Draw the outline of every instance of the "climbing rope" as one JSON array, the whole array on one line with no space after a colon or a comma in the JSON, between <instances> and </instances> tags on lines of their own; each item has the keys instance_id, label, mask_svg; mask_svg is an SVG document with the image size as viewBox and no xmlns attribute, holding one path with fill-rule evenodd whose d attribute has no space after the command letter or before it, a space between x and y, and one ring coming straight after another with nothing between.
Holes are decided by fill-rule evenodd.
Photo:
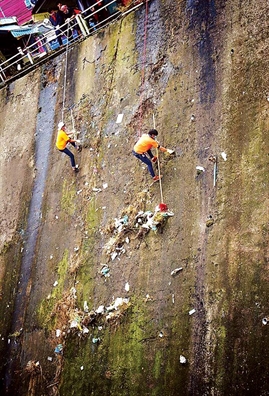
<instances>
[{"instance_id":1,"label":"climbing rope","mask_svg":"<svg viewBox=\"0 0 269 396\"><path fill-rule=\"evenodd\" d=\"M68 52L69 38L67 37L66 51L65 68L64 82L63 91L63 96L62 113L62 122L64 118L65 101L66 95L66 86L67 76L68 56ZM68 20L67 29L67 33L69 30L69 22ZM68 37L68 34L67 35Z\"/></svg>"},{"instance_id":2,"label":"climbing rope","mask_svg":"<svg viewBox=\"0 0 269 396\"><path fill-rule=\"evenodd\" d=\"M145 72L146 58L147 40L147 36L148 16L148 1L150 0L146 0L146 6L144 24L144 38L143 55L142 62L141 81L141 90L139 108L139 136L141 136L142 122L142 118L143 114L142 108L143 98L145 90Z\"/></svg>"},{"instance_id":3,"label":"climbing rope","mask_svg":"<svg viewBox=\"0 0 269 396\"><path fill-rule=\"evenodd\" d=\"M165 202L163 200L163 193L162 186L161 175L160 164L159 155L159 151L157 147L156 151L157 153L156 157L157 155L157 164L158 168L159 182L160 189L161 203ZM156 129L155 116L153 112L153 125L154 129Z\"/></svg>"}]
</instances>

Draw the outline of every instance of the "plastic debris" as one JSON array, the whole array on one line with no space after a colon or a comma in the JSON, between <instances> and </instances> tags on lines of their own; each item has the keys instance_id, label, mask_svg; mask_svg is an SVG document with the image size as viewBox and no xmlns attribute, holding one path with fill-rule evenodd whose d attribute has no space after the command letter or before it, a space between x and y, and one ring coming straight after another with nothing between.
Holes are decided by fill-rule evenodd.
<instances>
[{"instance_id":1,"label":"plastic debris","mask_svg":"<svg viewBox=\"0 0 269 396\"><path fill-rule=\"evenodd\" d=\"M98 314L103 314L105 310L105 309L104 305L100 305L95 312Z\"/></svg>"},{"instance_id":2,"label":"plastic debris","mask_svg":"<svg viewBox=\"0 0 269 396\"><path fill-rule=\"evenodd\" d=\"M47 359L48 361L52 361L54 359L52 357L48 356Z\"/></svg>"},{"instance_id":3,"label":"plastic debris","mask_svg":"<svg viewBox=\"0 0 269 396\"><path fill-rule=\"evenodd\" d=\"M109 277L110 275L109 273L110 269L106 264L101 270L101 274L106 277Z\"/></svg>"},{"instance_id":4,"label":"plastic debris","mask_svg":"<svg viewBox=\"0 0 269 396\"><path fill-rule=\"evenodd\" d=\"M206 226L209 227L213 225L214 224L214 220L211 215L210 215L207 220L206 222Z\"/></svg>"},{"instance_id":5,"label":"plastic debris","mask_svg":"<svg viewBox=\"0 0 269 396\"><path fill-rule=\"evenodd\" d=\"M130 288L129 284L130 283L126 282L125 287L125 291L129 292Z\"/></svg>"},{"instance_id":6,"label":"plastic debris","mask_svg":"<svg viewBox=\"0 0 269 396\"><path fill-rule=\"evenodd\" d=\"M87 302L88 301L84 301L84 309L83 307L84 311L84 312L88 313L89 312L89 308Z\"/></svg>"},{"instance_id":7,"label":"plastic debris","mask_svg":"<svg viewBox=\"0 0 269 396\"><path fill-rule=\"evenodd\" d=\"M116 122L117 124L121 123L123 118L123 114L118 114L118 116Z\"/></svg>"},{"instance_id":8,"label":"plastic debris","mask_svg":"<svg viewBox=\"0 0 269 396\"><path fill-rule=\"evenodd\" d=\"M56 331L56 337L60 337L61 333L61 331L62 330L58 329Z\"/></svg>"},{"instance_id":9,"label":"plastic debris","mask_svg":"<svg viewBox=\"0 0 269 396\"><path fill-rule=\"evenodd\" d=\"M195 115L192 114L190 118L190 119L192 122L195 121Z\"/></svg>"},{"instance_id":10,"label":"plastic debris","mask_svg":"<svg viewBox=\"0 0 269 396\"><path fill-rule=\"evenodd\" d=\"M76 252L80 251L79 250L79 247L75 247L74 250Z\"/></svg>"},{"instance_id":11,"label":"plastic debris","mask_svg":"<svg viewBox=\"0 0 269 396\"><path fill-rule=\"evenodd\" d=\"M174 154L175 152L175 150L171 149L167 149L167 152L170 154Z\"/></svg>"},{"instance_id":12,"label":"plastic debris","mask_svg":"<svg viewBox=\"0 0 269 396\"><path fill-rule=\"evenodd\" d=\"M55 288L58 284L58 281L55 281L53 285Z\"/></svg>"},{"instance_id":13,"label":"plastic debris","mask_svg":"<svg viewBox=\"0 0 269 396\"><path fill-rule=\"evenodd\" d=\"M181 355L180 354L180 359L179 359L181 364L186 364L187 362L187 360L185 356Z\"/></svg>"},{"instance_id":14,"label":"plastic debris","mask_svg":"<svg viewBox=\"0 0 269 396\"><path fill-rule=\"evenodd\" d=\"M175 296L176 295L172 294L172 302L174 305L175 301Z\"/></svg>"},{"instance_id":15,"label":"plastic debris","mask_svg":"<svg viewBox=\"0 0 269 396\"><path fill-rule=\"evenodd\" d=\"M197 173L198 175L204 172L205 172L205 168L201 166L196 166Z\"/></svg>"},{"instance_id":16,"label":"plastic debris","mask_svg":"<svg viewBox=\"0 0 269 396\"><path fill-rule=\"evenodd\" d=\"M268 317L267 319L266 317L262 319L262 323L263 325L267 325L268 323Z\"/></svg>"},{"instance_id":17,"label":"plastic debris","mask_svg":"<svg viewBox=\"0 0 269 396\"><path fill-rule=\"evenodd\" d=\"M61 354L63 350L63 345L62 344L58 344L55 348L54 352L57 354Z\"/></svg>"},{"instance_id":18,"label":"plastic debris","mask_svg":"<svg viewBox=\"0 0 269 396\"><path fill-rule=\"evenodd\" d=\"M96 187L92 188L92 191L95 192L100 192L103 190L99 188L94 188Z\"/></svg>"},{"instance_id":19,"label":"plastic debris","mask_svg":"<svg viewBox=\"0 0 269 396\"><path fill-rule=\"evenodd\" d=\"M103 183L103 189L106 189L108 187L108 183Z\"/></svg>"},{"instance_id":20,"label":"plastic debris","mask_svg":"<svg viewBox=\"0 0 269 396\"><path fill-rule=\"evenodd\" d=\"M113 252L111 255L112 262L117 256L119 254L117 252Z\"/></svg>"},{"instance_id":21,"label":"plastic debris","mask_svg":"<svg viewBox=\"0 0 269 396\"><path fill-rule=\"evenodd\" d=\"M162 338L163 336L163 332L159 332L159 337Z\"/></svg>"},{"instance_id":22,"label":"plastic debris","mask_svg":"<svg viewBox=\"0 0 269 396\"><path fill-rule=\"evenodd\" d=\"M82 330L83 334L88 334L89 333L89 329L85 326L84 325Z\"/></svg>"},{"instance_id":23,"label":"plastic debris","mask_svg":"<svg viewBox=\"0 0 269 396\"><path fill-rule=\"evenodd\" d=\"M80 324L80 317L77 316L76 318L72 320L70 324L70 328L78 328L81 332L82 328Z\"/></svg>"},{"instance_id":24,"label":"plastic debris","mask_svg":"<svg viewBox=\"0 0 269 396\"><path fill-rule=\"evenodd\" d=\"M180 272L183 268L181 267L179 267L171 271L171 276L174 276Z\"/></svg>"},{"instance_id":25,"label":"plastic debris","mask_svg":"<svg viewBox=\"0 0 269 396\"><path fill-rule=\"evenodd\" d=\"M193 309L189 311L189 315L193 315L196 311L197 310Z\"/></svg>"},{"instance_id":26,"label":"plastic debris","mask_svg":"<svg viewBox=\"0 0 269 396\"><path fill-rule=\"evenodd\" d=\"M224 152L222 152L221 155L225 162L226 160L227 162L227 154Z\"/></svg>"},{"instance_id":27,"label":"plastic debris","mask_svg":"<svg viewBox=\"0 0 269 396\"><path fill-rule=\"evenodd\" d=\"M92 343L94 343L95 344L100 342L100 338L99 337L97 338L92 338Z\"/></svg>"},{"instance_id":28,"label":"plastic debris","mask_svg":"<svg viewBox=\"0 0 269 396\"><path fill-rule=\"evenodd\" d=\"M82 372L84 370L84 366L81 366L80 369Z\"/></svg>"},{"instance_id":29,"label":"plastic debris","mask_svg":"<svg viewBox=\"0 0 269 396\"><path fill-rule=\"evenodd\" d=\"M163 203L160 203L159 206L159 210L162 212L164 212L168 210L168 208L167 204Z\"/></svg>"}]
</instances>

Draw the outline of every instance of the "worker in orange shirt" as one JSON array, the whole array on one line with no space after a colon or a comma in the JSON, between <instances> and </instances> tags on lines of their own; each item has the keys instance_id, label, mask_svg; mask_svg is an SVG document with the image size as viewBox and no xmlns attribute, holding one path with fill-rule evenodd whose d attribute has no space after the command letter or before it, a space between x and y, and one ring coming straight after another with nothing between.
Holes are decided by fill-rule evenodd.
<instances>
[{"instance_id":1,"label":"worker in orange shirt","mask_svg":"<svg viewBox=\"0 0 269 396\"><path fill-rule=\"evenodd\" d=\"M157 161L157 156L154 156L151 151L152 148L160 149L160 151L165 152L169 152L169 154L173 154L173 150L167 149L161 146L160 146L159 142L155 140L158 133L157 129L152 129L147 133L143 134L135 145L132 152L134 156L147 165L149 171L154 181L158 181L162 176L155 175L152 164Z\"/></svg>"},{"instance_id":2,"label":"worker in orange shirt","mask_svg":"<svg viewBox=\"0 0 269 396\"><path fill-rule=\"evenodd\" d=\"M58 132L57 136L56 145L57 149L62 152L69 156L71 163L72 168L75 172L79 172L78 165L75 164L75 159L73 153L66 147L68 143L70 143L79 151L81 150L81 146L77 145L81 142L79 140L71 139L69 135L71 135L66 132L66 128L64 122L59 122L58 127Z\"/></svg>"}]
</instances>

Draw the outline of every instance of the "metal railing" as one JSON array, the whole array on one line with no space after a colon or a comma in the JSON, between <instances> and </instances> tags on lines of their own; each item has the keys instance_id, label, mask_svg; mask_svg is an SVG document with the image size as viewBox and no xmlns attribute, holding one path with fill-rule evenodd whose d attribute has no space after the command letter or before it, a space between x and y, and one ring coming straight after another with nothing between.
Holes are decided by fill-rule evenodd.
<instances>
[{"instance_id":1,"label":"metal railing","mask_svg":"<svg viewBox=\"0 0 269 396\"><path fill-rule=\"evenodd\" d=\"M127 7L120 6L117 11L107 16L107 18L95 22L91 22L96 14L98 15L100 11L104 10L109 6L117 2L117 0L111 0L109 3L90 13L91 9L96 6L98 2L75 16L75 17L68 20L62 25L56 28L50 24L44 26L50 28L49 32L43 34L32 44L23 49L18 46L18 53L6 60L0 64L0 87L15 79L16 79L26 74L34 68L44 62L64 51L64 45L60 46L56 49L52 49L50 44L52 41L57 40L57 36L61 36L62 40L64 35L66 46L68 43L68 48L105 28L105 27L135 10L149 0L132 0Z\"/></svg>"}]
</instances>

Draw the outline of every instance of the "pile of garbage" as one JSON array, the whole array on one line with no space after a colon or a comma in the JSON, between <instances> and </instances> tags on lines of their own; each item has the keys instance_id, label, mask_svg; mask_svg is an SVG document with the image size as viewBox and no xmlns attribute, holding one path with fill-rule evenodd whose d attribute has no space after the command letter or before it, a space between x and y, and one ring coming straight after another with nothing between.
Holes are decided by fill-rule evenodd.
<instances>
[{"instance_id":1,"label":"pile of garbage","mask_svg":"<svg viewBox=\"0 0 269 396\"><path fill-rule=\"evenodd\" d=\"M130 306L129 298L117 297L109 306L101 305L95 310L91 310L90 311L86 300L84 303L83 310L76 307L75 301L77 299L75 286L69 290L69 295L57 303L54 312L57 313L55 328L56 326L55 335L57 344L54 350L54 353L61 355L63 352L65 341L68 335L75 335L82 337L92 336L92 342L96 343L100 342L100 336L96 342L96 339L91 333L93 333L95 329L102 330L103 326L109 323L109 325L117 325L122 317ZM71 300L73 304L69 304Z\"/></svg>"},{"instance_id":2,"label":"pile of garbage","mask_svg":"<svg viewBox=\"0 0 269 396\"><path fill-rule=\"evenodd\" d=\"M105 243L104 250L105 254L109 256L112 261L117 257L126 252L125 245L130 243L130 235L133 234L135 239L142 239L148 232L152 231L156 233L162 230L166 223L168 218L174 216L173 212L169 211L165 204L165 210L162 210L162 204L156 206L154 212L147 210L137 210L135 211L133 206L129 206L120 219L116 218L104 229L103 233L112 233L112 236L106 244Z\"/></svg>"}]
</instances>

